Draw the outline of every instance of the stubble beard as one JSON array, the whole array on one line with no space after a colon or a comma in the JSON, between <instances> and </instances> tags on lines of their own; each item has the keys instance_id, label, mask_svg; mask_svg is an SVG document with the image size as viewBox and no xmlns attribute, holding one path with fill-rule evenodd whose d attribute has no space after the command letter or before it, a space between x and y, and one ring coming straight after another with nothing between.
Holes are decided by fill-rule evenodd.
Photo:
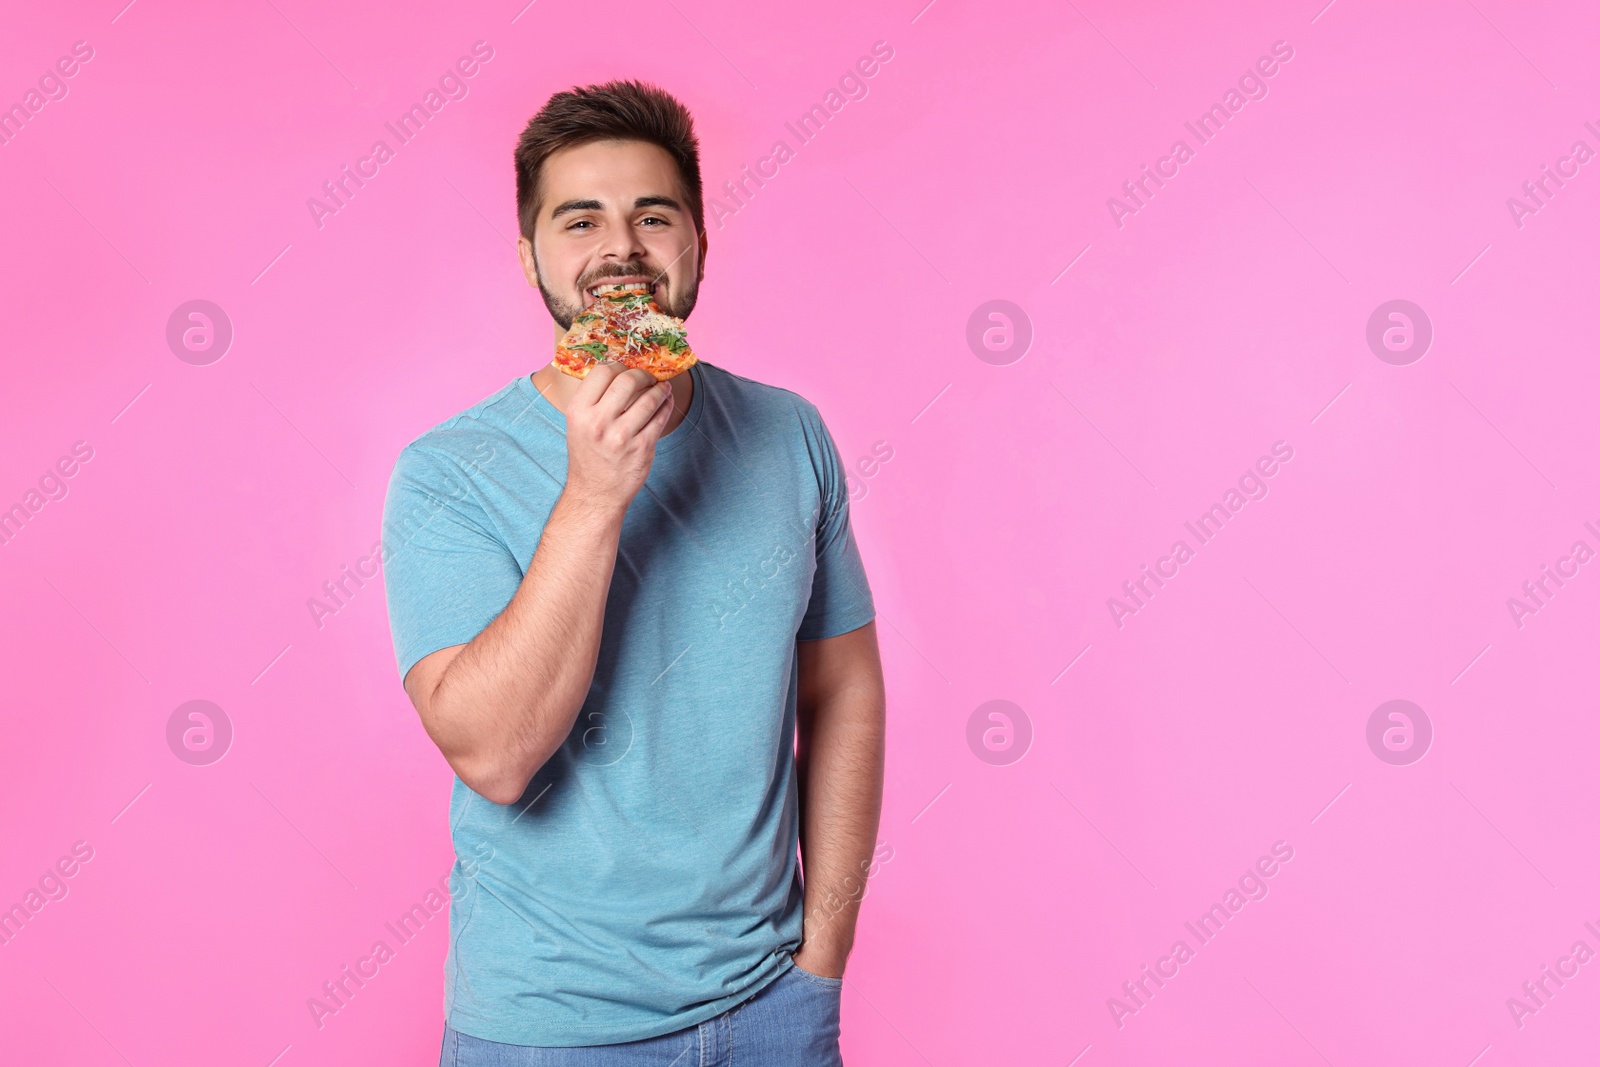
<instances>
[{"instance_id":1,"label":"stubble beard","mask_svg":"<svg viewBox=\"0 0 1600 1067\"><path fill-rule=\"evenodd\" d=\"M565 330L570 330L573 321L584 309L580 293L574 301L552 291L544 282L545 272L539 269L536 250L534 256L538 289L550 315ZM686 290L680 295L669 283L665 302L657 298L658 305L665 314L682 320L688 317L697 302L698 288L698 269L689 275ZM635 267L631 269L619 269L608 274L604 273L590 280L589 285L599 284L607 277L624 277L630 274L643 274L654 279L658 273L652 268Z\"/></svg>"}]
</instances>

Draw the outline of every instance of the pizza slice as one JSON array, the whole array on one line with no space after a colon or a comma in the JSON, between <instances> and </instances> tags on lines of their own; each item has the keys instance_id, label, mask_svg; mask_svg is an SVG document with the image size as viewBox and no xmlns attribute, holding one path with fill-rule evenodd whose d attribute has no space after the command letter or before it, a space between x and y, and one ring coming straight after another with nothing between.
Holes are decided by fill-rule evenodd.
<instances>
[{"instance_id":1,"label":"pizza slice","mask_svg":"<svg viewBox=\"0 0 1600 1067\"><path fill-rule=\"evenodd\" d=\"M646 369L657 381L671 379L698 361L688 345L683 320L664 314L656 304L646 283L625 283L604 287L592 304L574 319L570 329L557 345L554 362L561 371L581 379L599 362L617 362L629 369Z\"/></svg>"}]
</instances>

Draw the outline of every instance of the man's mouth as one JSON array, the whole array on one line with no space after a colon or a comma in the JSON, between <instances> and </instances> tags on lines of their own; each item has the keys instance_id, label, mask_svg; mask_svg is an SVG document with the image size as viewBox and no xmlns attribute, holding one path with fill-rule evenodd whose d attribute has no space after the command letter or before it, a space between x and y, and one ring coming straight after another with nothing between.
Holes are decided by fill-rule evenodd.
<instances>
[{"instance_id":1,"label":"man's mouth","mask_svg":"<svg viewBox=\"0 0 1600 1067\"><path fill-rule=\"evenodd\" d=\"M583 306L588 308L602 292L616 289L627 289L650 292L653 298L659 296L661 282L652 283L643 276L636 275L623 277L608 277L582 291Z\"/></svg>"}]
</instances>

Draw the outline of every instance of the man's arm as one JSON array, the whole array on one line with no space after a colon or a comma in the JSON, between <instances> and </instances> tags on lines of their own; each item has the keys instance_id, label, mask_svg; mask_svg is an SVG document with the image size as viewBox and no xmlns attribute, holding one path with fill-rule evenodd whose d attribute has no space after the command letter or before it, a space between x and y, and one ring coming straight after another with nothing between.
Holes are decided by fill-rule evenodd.
<instances>
[{"instance_id":1,"label":"man's arm","mask_svg":"<svg viewBox=\"0 0 1600 1067\"><path fill-rule=\"evenodd\" d=\"M543 530L531 562L508 606L470 642L435 651L414 664L403 682L430 736L464 784L494 803L511 804L520 798L531 778L567 738L586 697L597 661L605 607L626 509L649 473L656 443L672 412L670 386L656 384L644 370L620 372L615 364L596 365L566 411L569 461L567 482Z\"/></svg>"},{"instance_id":2,"label":"man's arm","mask_svg":"<svg viewBox=\"0 0 1600 1067\"><path fill-rule=\"evenodd\" d=\"M885 740L886 699L874 622L848 633L798 644L798 767L800 778L801 847L805 888L803 943L794 960L806 972L840 978L853 943L857 918L874 852L881 807Z\"/></svg>"}]
</instances>

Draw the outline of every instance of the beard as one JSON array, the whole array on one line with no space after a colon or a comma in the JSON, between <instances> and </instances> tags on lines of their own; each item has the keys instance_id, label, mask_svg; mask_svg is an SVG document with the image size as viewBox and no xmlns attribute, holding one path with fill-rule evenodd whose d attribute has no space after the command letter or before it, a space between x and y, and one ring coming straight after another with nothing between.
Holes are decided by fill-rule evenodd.
<instances>
[{"instance_id":1,"label":"beard","mask_svg":"<svg viewBox=\"0 0 1600 1067\"><path fill-rule=\"evenodd\" d=\"M597 273L584 279L572 299L552 291L544 282L545 273L539 266L535 252L535 265L538 289L550 315L565 330L570 330L573 321L584 309L581 295L584 290L602 283L608 278L642 275L654 282L665 280L664 273L646 263L601 267ZM686 320L696 304L698 292L698 270L689 276L686 289L680 293L668 283L664 296L653 294L658 306L666 315Z\"/></svg>"}]
</instances>

